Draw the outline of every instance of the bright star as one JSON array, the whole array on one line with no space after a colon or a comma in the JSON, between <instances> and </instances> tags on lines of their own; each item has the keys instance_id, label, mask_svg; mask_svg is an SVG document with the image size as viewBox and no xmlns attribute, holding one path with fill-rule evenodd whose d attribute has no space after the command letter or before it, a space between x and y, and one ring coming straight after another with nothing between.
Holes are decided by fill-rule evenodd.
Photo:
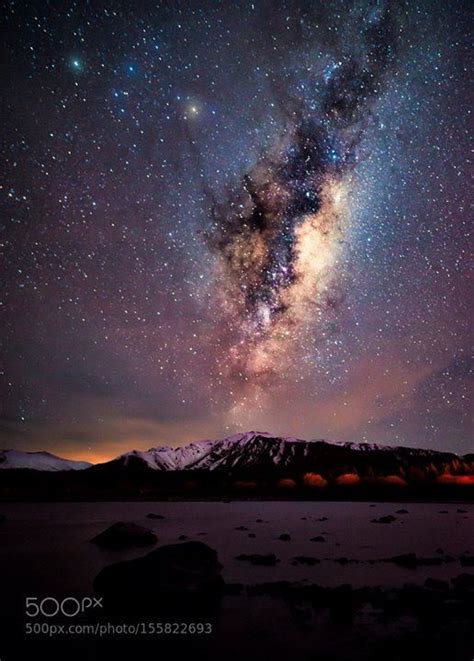
<instances>
[{"instance_id":1,"label":"bright star","mask_svg":"<svg viewBox=\"0 0 474 661\"><path fill-rule=\"evenodd\" d=\"M190 101L186 106L184 110L184 117L185 119L189 119L195 117L197 117L200 113L202 109L200 105L196 102L194 102Z\"/></svg>"},{"instance_id":2,"label":"bright star","mask_svg":"<svg viewBox=\"0 0 474 661\"><path fill-rule=\"evenodd\" d=\"M70 62L70 67L75 71L79 72L83 70L83 65L82 61L78 58L73 58Z\"/></svg>"}]
</instances>

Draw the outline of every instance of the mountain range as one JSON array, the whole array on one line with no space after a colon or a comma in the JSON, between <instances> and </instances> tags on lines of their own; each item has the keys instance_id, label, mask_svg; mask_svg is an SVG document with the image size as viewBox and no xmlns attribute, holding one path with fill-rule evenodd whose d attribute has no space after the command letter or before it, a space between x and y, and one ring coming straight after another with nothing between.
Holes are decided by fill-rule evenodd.
<instances>
[{"instance_id":1,"label":"mountain range","mask_svg":"<svg viewBox=\"0 0 474 661\"><path fill-rule=\"evenodd\" d=\"M474 453L462 456L447 452L398 446L388 446L368 443L336 442L321 440L307 441L291 437L277 437L265 432L252 432L231 435L221 440L208 440L195 442L181 447L158 447L143 451L134 450L125 453L108 462L92 465L88 463L63 459L46 452L21 452L13 450L0 451L0 469L27 469L41 471L71 471L88 470L96 472L113 471L137 472L158 471L166 472L181 471L214 471L230 473L251 472L269 473L273 472L304 473L315 472L326 477L335 477L342 474L355 474L369 477L381 475L396 476L405 479L421 471L424 476L455 475L474 475Z\"/></svg>"}]
</instances>

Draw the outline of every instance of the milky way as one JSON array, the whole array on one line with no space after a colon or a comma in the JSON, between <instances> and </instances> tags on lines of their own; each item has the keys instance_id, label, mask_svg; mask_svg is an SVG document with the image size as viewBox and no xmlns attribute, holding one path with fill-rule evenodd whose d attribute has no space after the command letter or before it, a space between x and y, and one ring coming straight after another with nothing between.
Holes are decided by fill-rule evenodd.
<instances>
[{"instance_id":1,"label":"milky way","mask_svg":"<svg viewBox=\"0 0 474 661\"><path fill-rule=\"evenodd\" d=\"M412 445L467 452L472 449L469 303L469 232L471 196L466 181L469 163L469 3L465 0L403 2L362 0L211 0L144 3L123 0L58 3L8 0L0 17L2 41L1 242L0 447L48 451L81 459L106 459L128 449L177 444L252 429L299 437Z\"/></svg>"},{"instance_id":2,"label":"milky way","mask_svg":"<svg viewBox=\"0 0 474 661\"><path fill-rule=\"evenodd\" d=\"M295 360L293 353L311 332L317 339L318 325L326 321L328 310L333 311L341 295L337 288L338 257L345 239L345 226L348 214L347 201L351 174L358 162L358 148L369 120L373 102L383 88L384 77L393 66L401 30L402 4L394 2L368 8L353 17L343 36L350 39L338 45L337 56L321 75L322 80L315 82L311 105L300 98L291 98L291 107L286 107L287 125L285 133L267 154L243 177L241 190L235 191L230 200L213 208L214 221L208 233L209 243L222 260L216 281L220 289L225 282L222 304L224 315L237 331L238 340L230 351L230 367L234 375L245 381L270 386ZM310 81L312 72L310 68L306 73Z\"/></svg>"}]
</instances>

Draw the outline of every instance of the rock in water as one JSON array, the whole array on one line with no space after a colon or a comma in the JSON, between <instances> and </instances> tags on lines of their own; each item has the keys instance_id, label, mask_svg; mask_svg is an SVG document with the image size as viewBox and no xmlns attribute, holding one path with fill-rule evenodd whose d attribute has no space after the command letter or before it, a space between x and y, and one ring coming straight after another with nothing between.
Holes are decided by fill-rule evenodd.
<instances>
[{"instance_id":1,"label":"rock in water","mask_svg":"<svg viewBox=\"0 0 474 661\"><path fill-rule=\"evenodd\" d=\"M437 566L452 561L448 556L442 558L438 556L436 557L420 557L413 553L406 553L382 560L384 562L390 562L402 567L409 569L415 569L419 567L430 566Z\"/></svg>"},{"instance_id":2,"label":"rock in water","mask_svg":"<svg viewBox=\"0 0 474 661\"><path fill-rule=\"evenodd\" d=\"M391 515L386 515L388 516L383 516L377 519L374 519L370 522L375 523L389 524L395 521L396 521L396 517L395 517Z\"/></svg>"},{"instance_id":3,"label":"rock in water","mask_svg":"<svg viewBox=\"0 0 474 661\"><path fill-rule=\"evenodd\" d=\"M184 617L195 615L201 617L216 610L225 587L221 572L222 567L218 561L217 552L202 542L191 541L183 543L163 546L140 558L121 562L105 567L94 580L94 589L98 595L103 597L104 606L107 611L117 613L161 613L166 616L177 615Z\"/></svg>"},{"instance_id":4,"label":"rock in water","mask_svg":"<svg viewBox=\"0 0 474 661\"><path fill-rule=\"evenodd\" d=\"M320 560L314 557L310 556L306 556L302 555L303 556L297 556L293 558L292 564L300 564L312 566L320 563Z\"/></svg>"},{"instance_id":5,"label":"rock in water","mask_svg":"<svg viewBox=\"0 0 474 661\"><path fill-rule=\"evenodd\" d=\"M159 520L164 520L165 518L163 515L154 513L148 513L146 516L146 518Z\"/></svg>"},{"instance_id":6,"label":"rock in water","mask_svg":"<svg viewBox=\"0 0 474 661\"><path fill-rule=\"evenodd\" d=\"M254 565L269 566L274 566L280 561L274 554L241 554L235 558L240 561L247 561Z\"/></svg>"},{"instance_id":7,"label":"rock in water","mask_svg":"<svg viewBox=\"0 0 474 661\"><path fill-rule=\"evenodd\" d=\"M146 546L156 543L157 539L156 535L149 529L138 525L132 522L117 522L92 539L91 542L101 547L113 549L121 549L133 546Z\"/></svg>"}]
</instances>

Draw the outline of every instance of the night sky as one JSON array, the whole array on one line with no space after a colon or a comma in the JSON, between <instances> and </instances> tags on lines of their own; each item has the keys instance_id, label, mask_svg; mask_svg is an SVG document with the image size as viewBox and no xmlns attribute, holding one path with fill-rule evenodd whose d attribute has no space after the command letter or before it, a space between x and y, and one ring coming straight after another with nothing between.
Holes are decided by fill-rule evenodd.
<instances>
[{"instance_id":1,"label":"night sky","mask_svg":"<svg viewBox=\"0 0 474 661\"><path fill-rule=\"evenodd\" d=\"M2 315L0 447L51 451L65 456L100 460L127 450L222 436L253 429L306 438L366 441L466 452L473 451L470 391L468 156L469 23L468 2L340 2L273 0L125 2L19 2L5 2L2 19L2 175L1 179Z\"/></svg>"}]
</instances>

